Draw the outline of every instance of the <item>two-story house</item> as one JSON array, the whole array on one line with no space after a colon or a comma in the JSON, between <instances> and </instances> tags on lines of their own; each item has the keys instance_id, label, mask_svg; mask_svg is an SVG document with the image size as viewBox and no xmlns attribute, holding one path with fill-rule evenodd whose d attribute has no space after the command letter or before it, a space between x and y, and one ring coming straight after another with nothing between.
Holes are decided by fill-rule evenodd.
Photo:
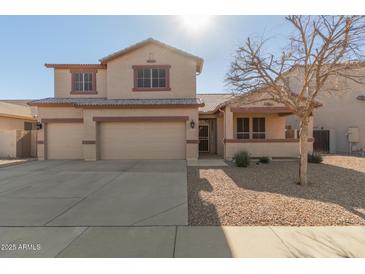
<instances>
[{"instance_id":1,"label":"two-story house","mask_svg":"<svg viewBox=\"0 0 365 274\"><path fill-rule=\"evenodd\" d=\"M45 64L49 68L53 68L55 81L54 97L34 101L29 104L37 107L42 128L38 133L38 159L83 159L87 160L108 159L197 159L200 153L220 154L224 159L232 159L235 152L246 149L254 156L293 157L298 156L298 140L285 138L286 116L292 112L284 106L269 101L249 104L240 103L250 96L263 96L259 93L240 96L241 100L237 101L237 96L213 94L196 95L196 78L202 71L203 59L153 39L148 39L105 57L97 64Z\"/></svg>"}]
</instances>

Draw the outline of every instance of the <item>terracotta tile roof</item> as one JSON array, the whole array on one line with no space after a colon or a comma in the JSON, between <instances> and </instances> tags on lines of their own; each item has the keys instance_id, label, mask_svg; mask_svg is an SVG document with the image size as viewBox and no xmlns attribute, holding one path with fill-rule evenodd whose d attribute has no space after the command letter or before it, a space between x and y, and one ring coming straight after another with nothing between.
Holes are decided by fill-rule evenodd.
<instances>
[{"instance_id":1,"label":"terracotta tile roof","mask_svg":"<svg viewBox=\"0 0 365 274\"><path fill-rule=\"evenodd\" d=\"M185 106L194 105L201 106L205 104L201 99L197 98L187 98L165 99L117 99L95 98L44 98L46 99L35 100L29 103L31 105L41 106L44 105L71 105L76 107L99 106L123 106L127 107L136 106L148 106L153 105L157 106L170 105L172 106L177 105L187 105Z\"/></svg>"},{"instance_id":2,"label":"terracotta tile roof","mask_svg":"<svg viewBox=\"0 0 365 274\"><path fill-rule=\"evenodd\" d=\"M200 73L202 70L203 63L203 59L197 56L191 54L182 50L176 48L159 41L152 38L147 38L149 39L144 40L126 48L118 51L100 59L101 64L105 64L110 61L114 59L129 53L142 47L148 44L155 44L167 49L173 51L186 57L191 58L197 61L197 66L196 70Z\"/></svg>"},{"instance_id":3,"label":"terracotta tile roof","mask_svg":"<svg viewBox=\"0 0 365 274\"><path fill-rule=\"evenodd\" d=\"M20 104L8 103L9 102L0 101L0 117L7 117L14 118L29 119L33 120L35 119L32 112L31 108L29 106L25 106Z\"/></svg>"},{"instance_id":4,"label":"terracotta tile roof","mask_svg":"<svg viewBox=\"0 0 365 274\"><path fill-rule=\"evenodd\" d=\"M233 98L235 96L231 93L209 93L203 94L197 94L197 97L203 100L205 104L205 106L199 108L199 112L204 113L212 113L216 112L219 106L229 100Z\"/></svg>"}]
</instances>

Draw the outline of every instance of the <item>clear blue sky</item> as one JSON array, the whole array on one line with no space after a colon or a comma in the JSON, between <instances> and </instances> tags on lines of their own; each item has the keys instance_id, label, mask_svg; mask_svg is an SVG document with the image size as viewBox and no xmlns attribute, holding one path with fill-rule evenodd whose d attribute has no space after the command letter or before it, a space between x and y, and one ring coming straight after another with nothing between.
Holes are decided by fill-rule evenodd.
<instances>
[{"instance_id":1,"label":"clear blue sky","mask_svg":"<svg viewBox=\"0 0 365 274\"><path fill-rule=\"evenodd\" d=\"M174 16L0 16L0 59L2 63L0 67L0 99L44 98L53 96L53 70L44 68L44 63L97 63L100 58L139 41L151 37L201 57L205 60L202 74L198 76L197 91L201 93L214 92L224 92L230 89L223 83L235 50L247 37L272 37L269 46L273 51L278 50L289 30L283 16L215 16L210 19L210 23L200 30L195 32L184 26L180 17Z\"/></svg>"}]
</instances>

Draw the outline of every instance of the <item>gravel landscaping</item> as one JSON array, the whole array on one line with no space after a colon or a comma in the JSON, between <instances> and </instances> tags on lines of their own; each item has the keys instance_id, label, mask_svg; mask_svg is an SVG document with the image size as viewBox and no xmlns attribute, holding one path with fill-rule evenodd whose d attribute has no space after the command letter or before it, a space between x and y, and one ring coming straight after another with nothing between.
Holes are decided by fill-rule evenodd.
<instances>
[{"instance_id":1,"label":"gravel landscaping","mask_svg":"<svg viewBox=\"0 0 365 274\"><path fill-rule=\"evenodd\" d=\"M298 166L297 161L275 161L268 164L257 165L253 163L247 168L238 168L232 165L227 167L188 167L189 217L189 225L229 225L234 226L251 225L255 226L264 225L307 226L342 225L365 225L365 158L361 158L345 156L325 156L322 164L309 164L309 176L310 186L304 187L295 184Z\"/></svg>"}]
</instances>

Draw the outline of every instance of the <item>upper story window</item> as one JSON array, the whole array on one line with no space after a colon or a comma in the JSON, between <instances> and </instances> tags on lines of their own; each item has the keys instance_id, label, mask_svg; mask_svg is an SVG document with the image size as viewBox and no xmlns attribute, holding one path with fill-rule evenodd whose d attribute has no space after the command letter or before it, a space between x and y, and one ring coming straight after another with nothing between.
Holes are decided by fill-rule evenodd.
<instances>
[{"instance_id":1,"label":"upper story window","mask_svg":"<svg viewBox=\"0 0 365 274\"><path fill-rule=\"evenodd\" d=\"M169 72L170 66L159 66L152 65L148 66L133 66L134 72L134 86L133 91L166 91L170 90L169 81Z\"/></svg>"},{"instance_id":2,"label":"upper story window","mask_svg":"<svg viewBox=\"0 0 365 274\"><path fill-rule=\"evenodd\" d=\"M72 89L71 93L83 94L84 93L88 94L92 93L96 93L96 73L94 72L84 71L86 72L80 71L76 71L72 72Z\"/></svg>"}]
</instances>

